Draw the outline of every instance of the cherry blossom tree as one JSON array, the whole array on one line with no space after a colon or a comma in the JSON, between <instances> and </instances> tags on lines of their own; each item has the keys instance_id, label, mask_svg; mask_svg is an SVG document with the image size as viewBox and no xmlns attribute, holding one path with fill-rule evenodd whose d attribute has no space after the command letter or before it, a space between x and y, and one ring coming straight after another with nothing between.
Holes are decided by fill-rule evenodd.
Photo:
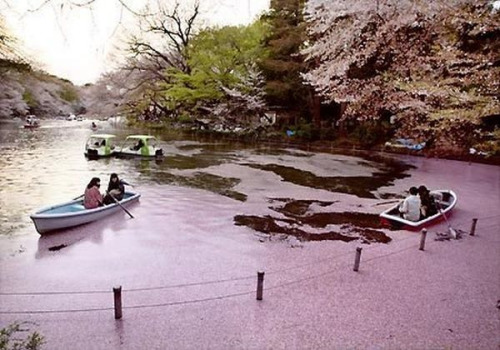
<instances>
[{"instance_id":1,"label":"cherry blossom tree","mask_svg":"<svg viewBox=\"0 0 500 350\"><path fill-rule=\"evenodd\" d=\"M310 0L307 9L309 24L310 46L304 51L313 67L304 77L323 97L325 101L343 104L344 112L340 121L391 120L399 135L427 140L433 139L443 145L464 147L474 142L475 132L479 131L479 117L499 112L498 95L498 70L494 52L498 52L498 23L499 15L492 11L488 1L446 0L429 1L391 0L370 1L326 0Z\"/></svg>"}]
</instances>

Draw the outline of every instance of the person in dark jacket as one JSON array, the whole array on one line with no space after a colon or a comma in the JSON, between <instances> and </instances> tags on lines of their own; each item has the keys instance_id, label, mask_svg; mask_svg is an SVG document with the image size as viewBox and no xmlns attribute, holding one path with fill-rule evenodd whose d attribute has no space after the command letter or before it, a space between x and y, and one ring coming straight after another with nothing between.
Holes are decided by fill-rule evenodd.
<instances>
[{"instance_id":1,"label":"person in dark jacket","mask_svg":"<svg viewBox=\"0 0 500 350\"><path fill-rule=\"evenodd\" d=\"M114 198L119 201L122 200L125 192L125 188L124 186L125 182L119 179L118 175L115 173L110 174L110 178L107 191L106 190L106 195L103 200L103 203L107 205L115 202L113 198Z\"/></svg>"},{"instance_id":2,"label":"person in dark jacket","mask_svg":"<svg viewBox=\"0 0 500 350\"><path fill-rule=\"evenodd\" d=\"M426 188L427 187L423 185L418 188L418 190L419 196L421 200L421 219L434 215L438 212L436 204L434 198L430 195L430 191Z\"/></svg>"}]
</instances>

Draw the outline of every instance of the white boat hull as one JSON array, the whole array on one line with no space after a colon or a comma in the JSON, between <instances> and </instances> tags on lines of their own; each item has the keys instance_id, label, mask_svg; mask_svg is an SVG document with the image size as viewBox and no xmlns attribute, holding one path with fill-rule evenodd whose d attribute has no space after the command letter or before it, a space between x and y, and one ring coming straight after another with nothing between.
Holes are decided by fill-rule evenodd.
<instances>
[{"instance_id":1,"label":"white boat hull","mask_svg":"<svg viewBox=\"0 0 500 350\"><path fill-rule=\"evenodd\" d=\"M72 201L49 207L44 208L29 216L33 221L38 232L42 235L49 232L77 226L99 220L115 213L123 210L117 203L88 210L83 208L82 200L74 200ZM126 192L127 197L119 202L123 207L138 200L141 194Z\"/></svg>"},{"instance_id":2,"label":"white boat hull","mask_svg":"<svg viewBox=\"0 0 500 350\"><path fill-rule=\"evenodd\" d=\"M446 199L436 202L441 206L442 210L434 215L415 222L407 220L400 216L399 211L400 202L381 213L380 216L383 222L384 223L394 227L402 229L415 230L431 225L440 221L445 218L443 216L449 217L458 200L456 193L450 190L436 190L431 193L437 193Z\"/></svg>"}]
</instances>

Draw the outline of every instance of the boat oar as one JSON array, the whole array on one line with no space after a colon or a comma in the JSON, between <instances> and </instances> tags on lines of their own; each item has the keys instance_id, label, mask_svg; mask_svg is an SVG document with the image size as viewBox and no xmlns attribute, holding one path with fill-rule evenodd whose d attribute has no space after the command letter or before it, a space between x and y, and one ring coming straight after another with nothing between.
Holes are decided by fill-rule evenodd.
<instances>
[{"instance_id":1,"label":"boat oar","mask_svg":"<svg viewBox=\"0 0 500 350\"><path fill-rule=\"evenodd\" d=\"M81 195L77 197L73 198L73 200L77 200L85 196L84 195L83 193L82 195Z\"/></svg>"},{"instance_id":2,"label":"boat oar","mask_svg":"<svg viewBox=\"0 0 500 350\"><path fill-rule=\"evenodd\" d=\"M118 204L121 208L122 209L132 218L134 218L134 216L124 207L123 206L116 198L107 191L106 190L106 194L110 196L116 204Z\"/></svg>"},{"instance_id":3,"label":"boat oar","mask_svg":"<svg viewBox=\"0 0 500 350\"><path fill-rule=\"evenodd\" d=\"M441 209L441 205L440 203L436 201L436 206L439 212L444 218L448 226L448 230L451 235L452 235L454 239L457 239L458 235L456 231L452 228L445 214Z\"/></svg>"},{"instance_id":4,"label":"boat oar","mask_svg":"<svg viewBox=\"0 0 500 350\"><path fill-rule=\"evenodd\" d=\"M378 203L377 203L373 205L372 206L372 207L377 206L391 204L398 202L402 202L401 201L399 198L398 200L394 200L386 202Z\"/></svg>"}]
</instances>

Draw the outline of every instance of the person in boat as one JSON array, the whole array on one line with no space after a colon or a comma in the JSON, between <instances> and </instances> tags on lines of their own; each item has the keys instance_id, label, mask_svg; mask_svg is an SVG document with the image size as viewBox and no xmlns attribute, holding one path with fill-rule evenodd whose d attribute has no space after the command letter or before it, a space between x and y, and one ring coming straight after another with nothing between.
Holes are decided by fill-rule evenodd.
<instances>
[{"instance_id":1,"label":"person in boat","mask_svg":"<svg viewBox=\"0 0 500 350\"><path fill-rule=\"evenodd\" d=\"M97 128L97 124L96 126L95 122L92 122L91 128L92 126L93 129Z\"/></svg>"},{"instance_id":2,"label":"person in boat","mask_svg":"<svg viewBox=\"0 0 500 350\"><path fill-rule=\"evenodd\" d=\"M418 189L413 186L409 189L410 195L403 202L400 207L399 210L402 215L404 219L417 222L420 218L421 199L418 195Z\"/></svg>"},{"instance_id":3,"label":"person in boat","mask_svg":"<svg viewBox=\"0 0 500 350\"><path fill-rule=\"evenodd\" d=\"M436 214L437 212L437 207L434 198L431 194L429 190L423 185L421 185L418 189L419 196L421 201L421 215L420 219L426 218Z\"/></svg>"},{"instance_id":4,"label":"person in boat","mask_svg":"<svg viewBox=\"0 0 500 350\"><path fill-rule=\"evenodd\" d=\"M142 139L139 139L138 143L133 148L133 150L137 151L141 149L144 145L144 141L143 143Z\"/></svg>"},{"instance_id":5,"label":"person in boat","mask_svg":"<svg viewBox=\"0 0 500 350\"><path fill-rule=\"evenodd\" d=\"M100 179L96 177L93 177L85 189L83 204L86 209L93 209L103 205L103 198L101 194L99 189L100 185Z\"/></svg>"},{"instance_id":6,"label":"person in boat","mask_svg":"<svg viewBox=\"0 0 500 350\"><path fill-rule=\"evenodd\" d=\"M107 191L106 197L105 195L103 202L105 205L112 204L115 202L113 198L113 196L116 200L121 201L123 198L125 191L124 184L126 184L124 181L120 180L117 174L115 173L111 173Z\"/></svg>"}]
</instances>

